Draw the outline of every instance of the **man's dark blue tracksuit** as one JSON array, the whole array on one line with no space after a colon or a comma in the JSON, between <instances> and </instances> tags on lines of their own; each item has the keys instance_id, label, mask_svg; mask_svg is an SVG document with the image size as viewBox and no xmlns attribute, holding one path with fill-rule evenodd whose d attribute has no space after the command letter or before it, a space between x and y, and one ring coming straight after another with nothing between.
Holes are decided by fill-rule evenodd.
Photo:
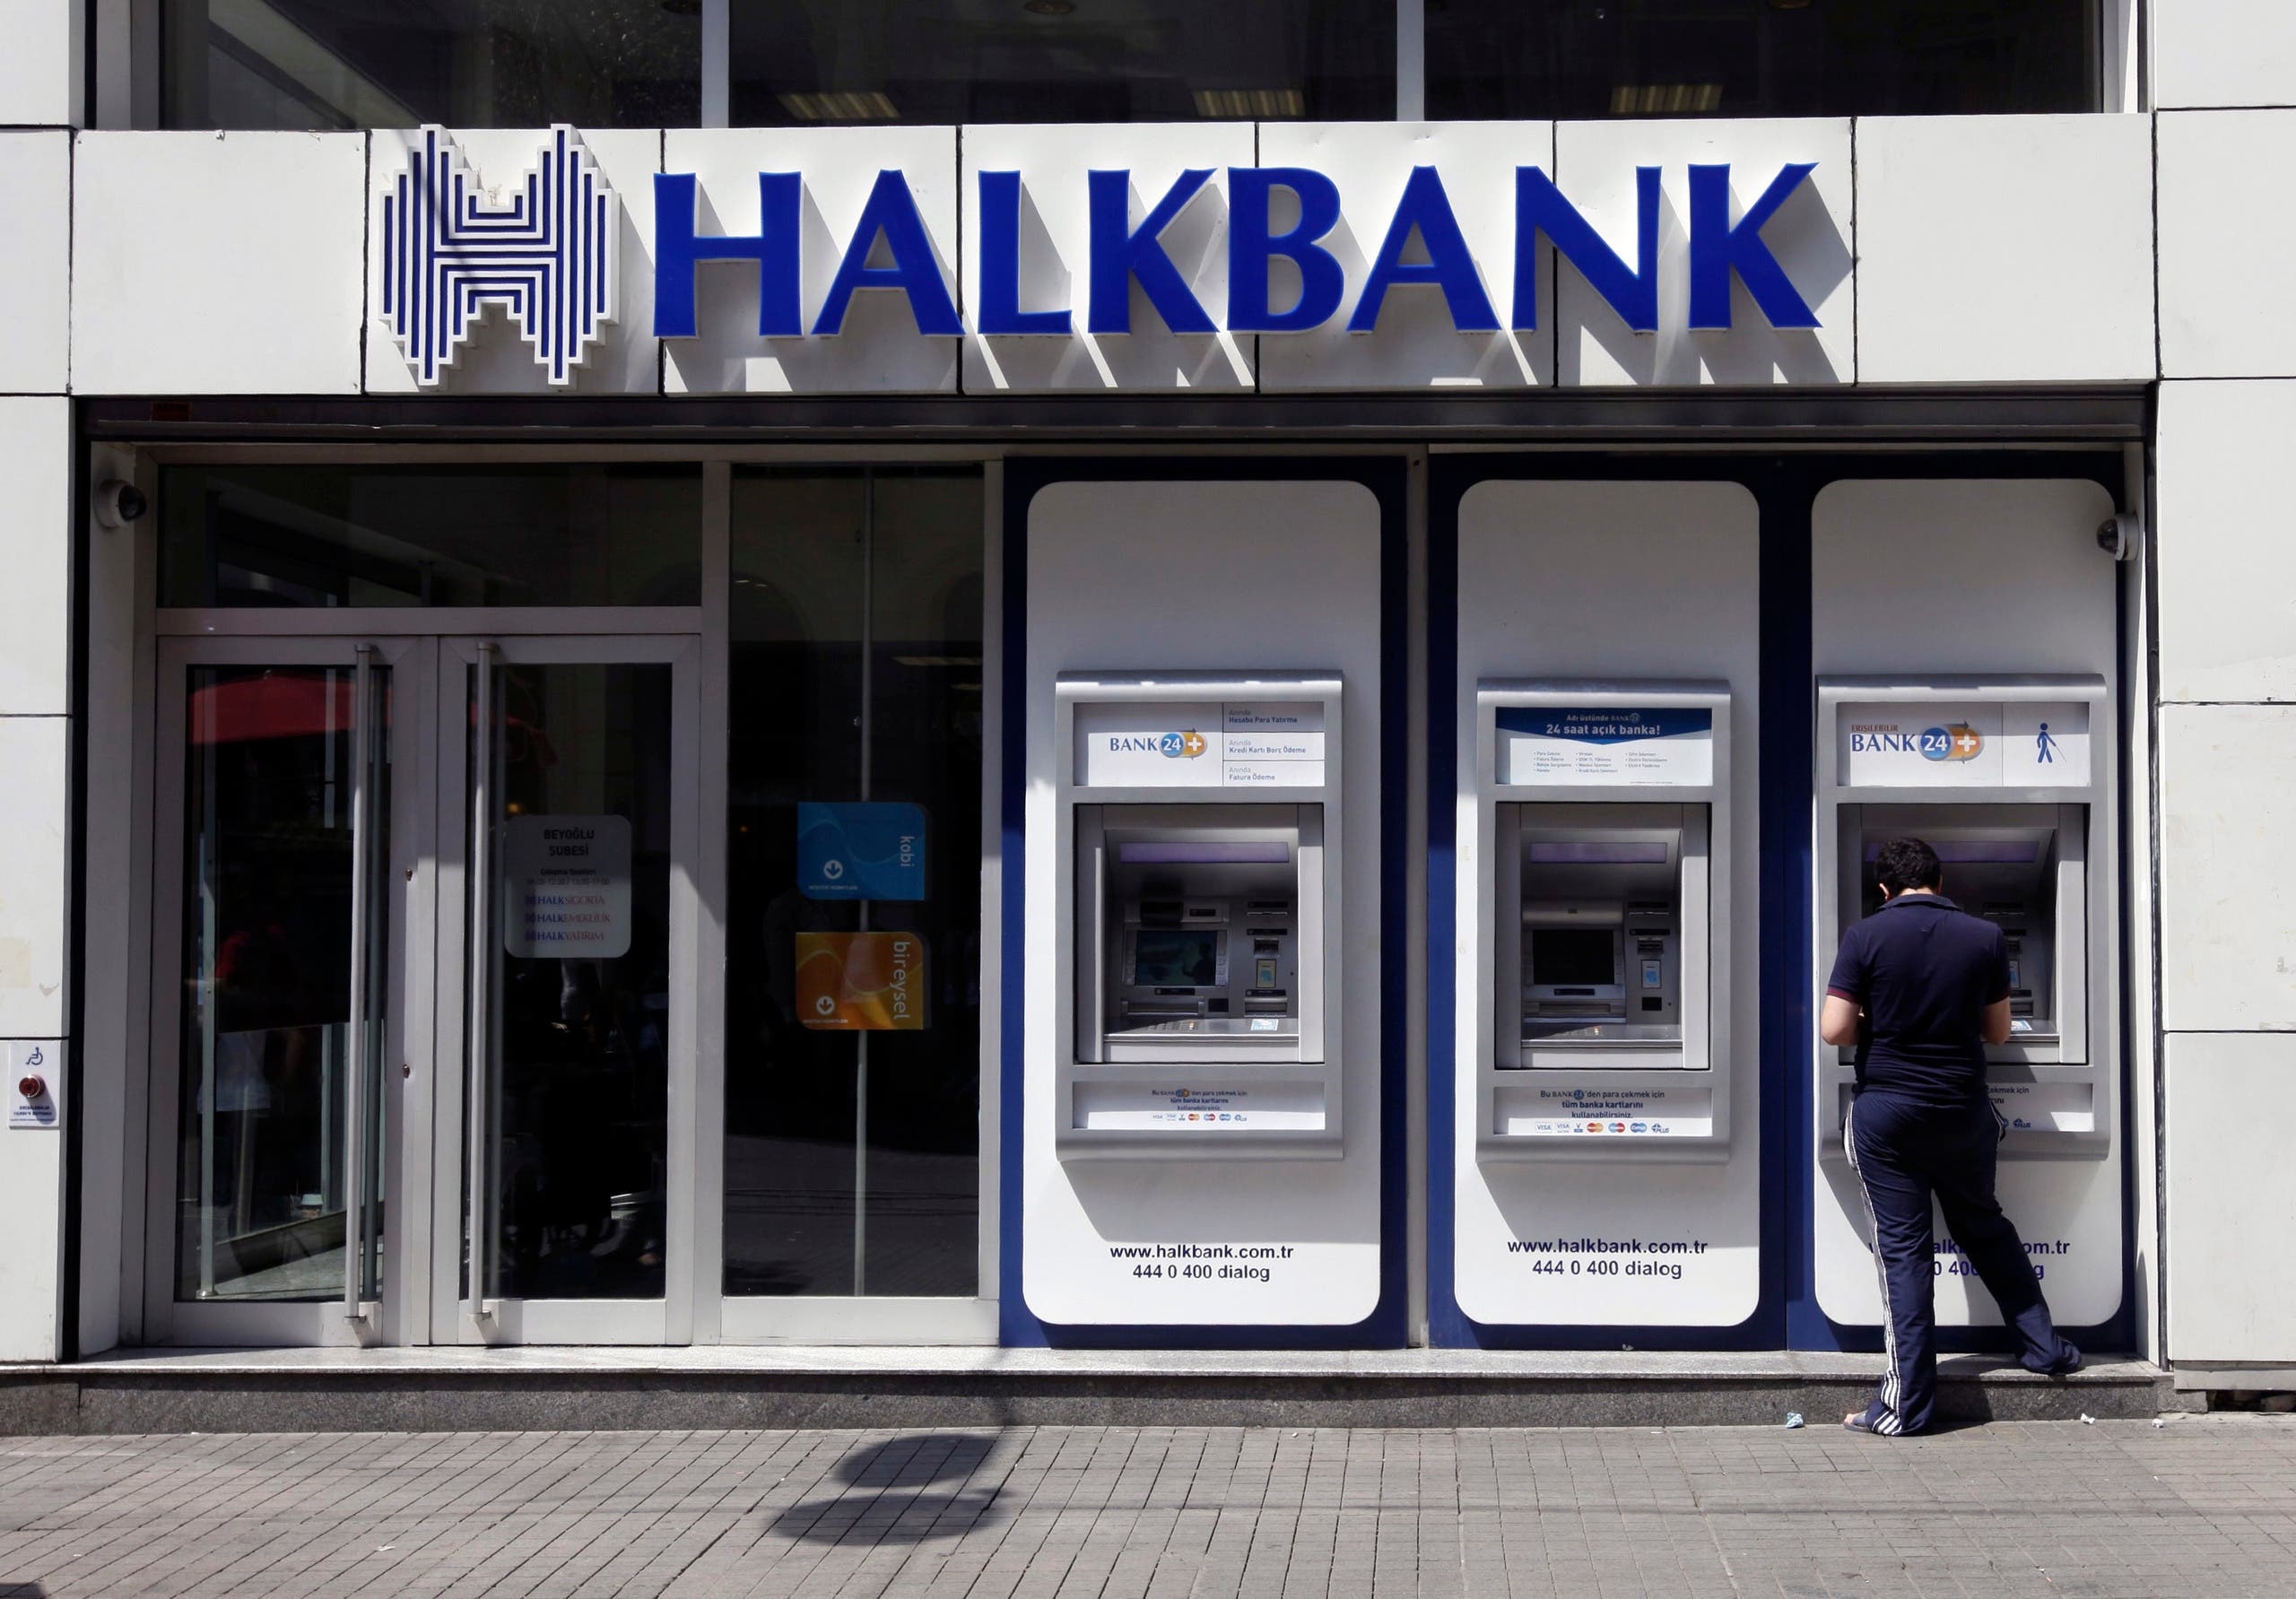
<instances>
[{"instance_id":1,"label":"man's dark blue tracksuit","mask_svg":"<svg viewBox=\"0 0 2296 1599\"><path fill-rule=\"evenodd\" d=\"M1882 1283L1888 1368L1866 1419L1874 1431L1892 1435L1923 1431L1931 1421L1935 1393L1933 1193L1952 1238L2019 1335L2023 1365L2041 1373L2070 1369L2079 1352L2057 1334L2034 1269L1995 1195L1996 1157L2002 1125L1986 1091L1982 1012L2008 995L2011 986L2005 941L1998 926L1964 913L1940 894L1900 894L1845 934L1827 992L1862 1006L1856 1096L1844 1129L1845 1145L1867 1199Z\"/></svg>"}]
</instances>

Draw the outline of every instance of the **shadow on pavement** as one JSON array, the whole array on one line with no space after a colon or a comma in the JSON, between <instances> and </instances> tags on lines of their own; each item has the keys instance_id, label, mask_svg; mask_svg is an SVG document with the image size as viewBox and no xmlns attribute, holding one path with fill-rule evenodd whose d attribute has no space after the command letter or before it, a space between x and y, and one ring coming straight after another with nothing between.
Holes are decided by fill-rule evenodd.
<instances>
[{"instance_id":1,"label":"shadow on pavement","mask_svg":"<svg viewBox=\"0 0 2296 1599\"><path fill-rule=\"evenodd\" d=\"M770 1530L775 1535L811 1543L915 1543L932 1539L960 1537L993 1519L998 1490L995 1486L971 1490L939 1484L961 1484L985 1464L996 1441L992 1435L938 1433L900 1437L850 1451L830 1473L848 1485L845 1491L791 1506L776 1516Z\"/></svg>"}]
</instances>

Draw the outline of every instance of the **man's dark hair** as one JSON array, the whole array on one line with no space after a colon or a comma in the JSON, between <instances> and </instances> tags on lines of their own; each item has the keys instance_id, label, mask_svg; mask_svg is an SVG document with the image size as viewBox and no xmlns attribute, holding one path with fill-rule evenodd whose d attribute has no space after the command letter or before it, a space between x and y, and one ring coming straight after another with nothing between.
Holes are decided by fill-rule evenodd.
<instances>
[{"instance_id":1,"label":"man's dark hair","mask_svg":"<svg viewBox=\"0 0 2296 1599\"><path fill-rule=\"evenodd\" d=\"M1879 853L1875 869L1877 878L1893 896L1912 890L1936 889L1942 882L1942 868L1938 856L1929 845L1917 838L1896 839L1884 845Z\"/></svg>"}]
</instances>

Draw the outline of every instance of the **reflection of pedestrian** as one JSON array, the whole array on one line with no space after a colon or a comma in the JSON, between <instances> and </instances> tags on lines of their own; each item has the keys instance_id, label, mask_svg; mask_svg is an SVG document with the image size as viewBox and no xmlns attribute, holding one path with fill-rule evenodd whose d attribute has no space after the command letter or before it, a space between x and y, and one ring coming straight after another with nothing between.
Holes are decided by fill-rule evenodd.
<instances>
[{"instance_id":1,"label":"reflection of pedestrian","mask_svg":"<svg viewBox=\"0 0 2296 1599\"><path fill-rule=\"evenodd\" d=\"M2052 763L2054 759L2052 752L2057 742L2050 734L2047 722L2041 722L2039 726L2037 744L2039 763Z\"/></svg>"}]
</instances>

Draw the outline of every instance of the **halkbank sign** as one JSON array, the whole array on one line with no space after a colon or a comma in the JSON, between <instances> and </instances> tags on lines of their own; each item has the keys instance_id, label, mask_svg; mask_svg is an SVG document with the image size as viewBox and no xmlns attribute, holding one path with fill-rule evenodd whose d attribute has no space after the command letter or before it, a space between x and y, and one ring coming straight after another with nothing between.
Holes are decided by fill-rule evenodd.
<instances>
[{"instance_id":1,"label":"halkbank sign","mask_svg":"<svg viewBox=\"0 0 2296 1599\"><path fill-rule=\"evenodd\" d=\"M1659 328L1663 168L1637 166L1632 234L1606 238L1536 163L1512 168L1511 270L1494 283L1479 265L1438 168L1413 167L1393 208L1379 217L1346 216L1342 188L1329 173L1304 166L1226 167L1225 297L1209 302L1168 247L1168 235L1211 187L1220 169L1188 168L1158 194L1141 194L1129 167L1084 171L1085 257L1065 296L1024 293L1022 238L1031 191L1021 169L979 169L967 230L976 292L967 322L907 172L877 169L824 292L808 304L803 265L811 197L804 171L758 172L759 230L734 234L706 229L693 172L653 174L653 337L696 338L703 264L735 262L755 272L759 337L836 339L859 294L899 296L925 336L1012 338L1126 335L1135 332L1135 291L1170 334L1292 335L1343 325L1350 334L1370 334L1398 292L1438 296L1452 329L1464 334L1539 328L1541 239L1637 334ZM421 385L437 384L491 306L505 308L553 385L565 385L622 313L621 204L572 127L554 126L521 182L491 191L480 185L443 128L424 127L382 198L380 313ZM1735 280L1771 328L1816 329L1820 321L1761 232L1817 167L1811 161L1736 177L1728 163L1687 165L1687 326L1695 331L1732 327ZM1350 237L1370 240L1353 291L1332 241L1345 225Z\"/></svg>"}]
</instances>

